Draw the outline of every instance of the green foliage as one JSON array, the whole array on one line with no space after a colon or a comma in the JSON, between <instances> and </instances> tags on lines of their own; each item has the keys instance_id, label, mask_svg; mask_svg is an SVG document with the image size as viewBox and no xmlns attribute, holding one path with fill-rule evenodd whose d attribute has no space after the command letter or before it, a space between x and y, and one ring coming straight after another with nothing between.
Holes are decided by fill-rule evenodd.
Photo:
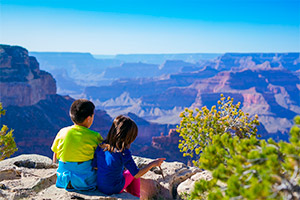
<instances>
[{"instance_id":1,"label":"green foliage","mask_svg":"<svg viewBox=\"0 0 300 200\"><path fill-rule=\"evenodd\" d=\"M271 139L267 140L260 140L256 138L257 129L254 127L258 124L257 117L252 121L248 116L239 110L239 104L235 105L232 104L232 99L222 97L219 103L219 111L214 106L210 111L205 107L201 110L196 110L196 117L193 110L186 110L181 114L182 120L178 129L183 139L180 144L181 151L190 156L202 154L200 158L194 158L196 166L212 172L212 180L199 180L195 185L193 192L189 195L185 195L185 199L254 199L300 199L300 116L294 117L295 125L291 128L289 142L276 142Z\"/></svg>"},{"instance_id":2,"label":"green foliage","mask_svg":"<svg viewBox=\"0 0 300 200\"><path fill-rule=\"evenodd\" d=\"M296 125L291 128L290 135L290 143L281 141L277 143L271 139L267 140L269 141L256 139L254 135L249 138L244 138L240 139L236 136L232 137L228 133L213 136L212 143L204 149L199 161L201 167L212 172L213 179L209 181L202 180L196 183L194 190L191 195L192 199L273 199L300 199L300 133L299 122L300 116L295 118Z\"/></svg>"},{"instance_id":3,"label":"green foliage","mask_svg":"<svg viewBox=\"0 0 300 200\"><path fill-rule=\"evenodd\" d=\"M190 110L186 108L185 111L180 114L181 119L180 126L176 128L183 140L180 140L179 147L180 151L185 153L182 155L192 157L194 165L200 167L199 158L200 153L208 146L213 142L213 137L227 133L229 133L232 137L237 136L240 138L248 138L252 135L256 135L257 130L256 126L260 124L259 123L256 115L255 119L251 119L248 113L245 114L240 108L240 103L233 105L233 98L226 98L221 95L221 98L218 102L218 107L214 106L209 110L208 108L204 107L200 110L197 107L194 112L194 110ZM220 162L221 157L215 157L215 165ZM217 151L216 147L211 145L210 150L213 152ZM221 151L226 151L226 149L222 149Z\"/></svg>"},{"instance_id":4,"label":"green foliage","mask_svg":"<svg viewBox=\"0 0 300 200\"><path fill-rule=\"evenodd\" d=\"M10 131L6 125L3 125L0 132L0 153L1 153L0 157L0 161L6 159L4 158L10 157L13 153L17 151L16 144L13 137L13 132L12 128ZM1 116L1 115L5 115L5 109L4 111L1 102L0 104L0 118Z\"/></svg>"}]
</instances>

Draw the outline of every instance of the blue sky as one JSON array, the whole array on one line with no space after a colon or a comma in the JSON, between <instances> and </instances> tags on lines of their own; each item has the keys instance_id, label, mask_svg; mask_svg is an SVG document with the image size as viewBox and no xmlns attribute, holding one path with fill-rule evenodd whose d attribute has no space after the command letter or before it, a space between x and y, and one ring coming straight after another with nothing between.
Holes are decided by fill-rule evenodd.
<instances>
[{"instance_id":1,"label":"blue sky","mask_svg":"<svg viewBox=\"0 0 300 200\"><path fill-rule=\"evenodd\" d=\"M186 0L182 1L176 0L138 0L118 0L96 0L75 1L63 0L1 0L0 11L0 43L23 46L30 51L47 51L90 52L94 54L165 53L213 53L236 52L300 52L300 0L216 0L196 1Z\"/></svg>"}]
</instances>

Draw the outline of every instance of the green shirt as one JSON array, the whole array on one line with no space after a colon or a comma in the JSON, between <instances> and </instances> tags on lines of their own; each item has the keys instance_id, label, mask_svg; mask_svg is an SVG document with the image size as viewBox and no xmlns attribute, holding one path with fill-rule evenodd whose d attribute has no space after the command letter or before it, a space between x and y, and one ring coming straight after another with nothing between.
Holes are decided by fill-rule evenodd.
<instances>
[{"instance_id":1,"label":"green shirt","mask_svg":"<svg viewBox=\"0 0 300 200\"><path fill-rule=\"evenodd\" d=\"M64 162L82 162L87 161L93 159L95 150L97 146L103 139L100 134L85 127L77 125L66 127L60 130L57 135L55 139L51 148L53 152L57 154L57 159L58 159Z\"/></svg>"}]
</instances>

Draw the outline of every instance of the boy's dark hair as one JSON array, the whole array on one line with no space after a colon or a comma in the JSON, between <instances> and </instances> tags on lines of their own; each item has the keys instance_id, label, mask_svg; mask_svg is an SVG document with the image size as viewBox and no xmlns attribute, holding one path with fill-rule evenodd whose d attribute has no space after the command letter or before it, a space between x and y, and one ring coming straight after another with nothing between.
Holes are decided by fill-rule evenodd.
<instances>
[{"instance_id":1,"label":"boy's dark hair","mask_svg":"<svg viewBox=\"0 0 300 200\"><path fill-rule=\"evenodd\" d=\"M92 116L94 113L95 106L94 105L91 101L84 99L79 99L77 100L76 100L72 103L69 114L70 114L71 120L76 124L82 123L88 116Z\"/></svg>"},{"instance_id":2,"label":"boy's dark hair","mask_svg":"<svg viewBox=\"0 0 300 200\"><path fill-rule=\"evenodd\" d=\"M119 116L115 118L108 134L106 139L105 139L103 144L101 146L105 151L107 150L111 152L113 152L117 150L121 152L136 139L138 133L138 129L137 126L133 120L128 117L121 115L119 115Z\"/></svg>"}]
</instances>

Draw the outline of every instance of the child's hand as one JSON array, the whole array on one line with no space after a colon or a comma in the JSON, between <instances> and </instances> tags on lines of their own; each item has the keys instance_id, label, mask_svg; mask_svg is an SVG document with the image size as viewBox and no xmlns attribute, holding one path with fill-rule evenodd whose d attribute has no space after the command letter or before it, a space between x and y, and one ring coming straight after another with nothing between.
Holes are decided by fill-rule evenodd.
<instances>
[{"instance_id":1,"label":"child's hand","mask_svg":"<svg viewBox=\"0 0 300 200\"><path fill-rule=\"evenodd\" d=\"M149 171L152 167L160 167L160 166L165 159L166 161L166 158L159 158L151 162L139 170L139 172L133 177L135 178L139 178Z\"/></svg>"},{"instance_id":2,"label":"child's hand","mask_svg":"<svg viewBox=\"0 0 300 200\"><path fill-rule=\"evenodd\" d=\"M153 161L153 166L158 166L158 167L162 164L165 159L166 161L166 158L157 158L157 159Z\"/></svg>"}]
</instances>

